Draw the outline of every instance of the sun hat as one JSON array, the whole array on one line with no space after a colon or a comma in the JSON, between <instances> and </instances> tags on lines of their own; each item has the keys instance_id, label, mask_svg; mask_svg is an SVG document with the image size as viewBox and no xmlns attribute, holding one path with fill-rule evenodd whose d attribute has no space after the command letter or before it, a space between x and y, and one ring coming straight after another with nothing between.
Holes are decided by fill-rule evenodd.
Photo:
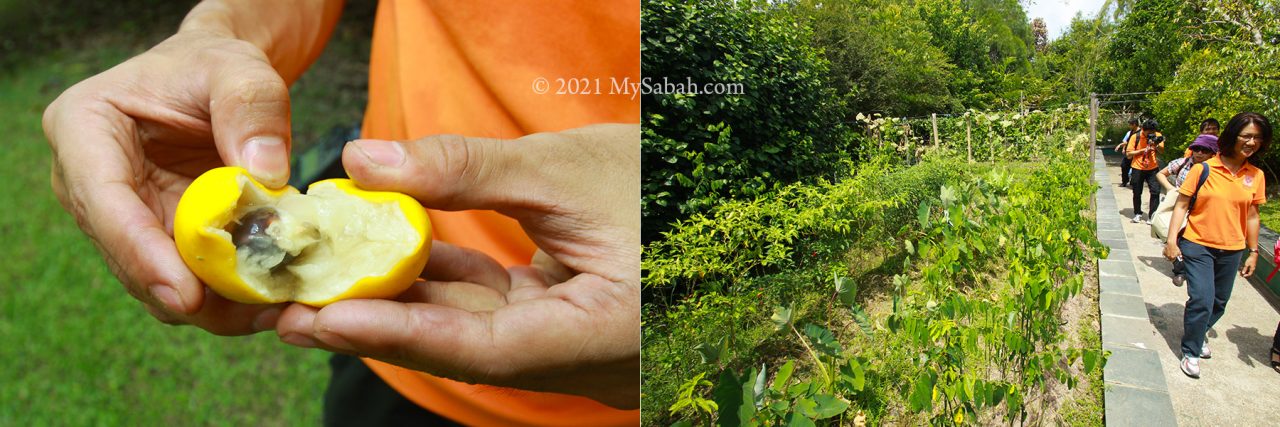
<instances>
[{"instance_id":1,"label":"sun hat","mask_svg":"<svg viewBox=\"0 0 1280 427\"><path fill-rule=\"evenodd\" d=\"M1218 138L1213 135L1203 134L1196 137L1196 138L1189 147L1189 149L1193 149L1197 147L1202 147L1210 150L1215 153L1219 153Z\"/></svg>"}]
</instances>

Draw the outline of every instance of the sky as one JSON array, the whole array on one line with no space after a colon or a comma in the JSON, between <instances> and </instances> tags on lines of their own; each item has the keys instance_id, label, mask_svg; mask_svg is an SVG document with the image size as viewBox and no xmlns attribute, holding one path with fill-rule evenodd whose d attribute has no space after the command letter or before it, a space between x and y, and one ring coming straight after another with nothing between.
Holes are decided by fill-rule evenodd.
<instances>
[{"instance_id":1,"label":"sky","mask_svg":"<svg viewBox=\"0 0 1280 427\"><path fill-rule=\"evenodd\" d=\"M1082 12L1084 16L1094 16L1102 6L1105 0L1032 0L1023 4L1030 21L1037 17L1044 18L1050 40L1058 38L1069 28L1071 20L1077 12Z\"/></svg>"}]
</instances>

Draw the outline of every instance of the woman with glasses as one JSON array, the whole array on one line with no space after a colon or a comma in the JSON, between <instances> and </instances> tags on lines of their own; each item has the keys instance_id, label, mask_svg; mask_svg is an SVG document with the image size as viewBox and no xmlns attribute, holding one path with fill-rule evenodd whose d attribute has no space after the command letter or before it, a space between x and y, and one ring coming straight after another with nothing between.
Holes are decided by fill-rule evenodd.
<instances>
[{"instance_id":1,"label":"woman with glasses","mask_svg":"<svg viewBox=\"0 0 1280 427\"><path fill-rule=\"evenodd\" d=\"M1177 197L1177 187L1181 186L1192 166L1205 162L1218 153L1218 138L1214 135L1200 134L1193 142L1188 149L1190 156L1173 160L1156 175L1157 180L1164 189L1166 194L1160 205L1152 215L1152 223L1153 232L1160 238L1166 238L1165 232L1172 215ZM1173 284L1180 287L1185 281L1185 269L1182 262L1175 260L1173 270Z\"/></svg>"},{"instance_id":2,"label":"woman with glasses","mask_svg":"<svg viewBox=\"0 0 1280 427\"><path fill-rule=\"evenodd\" d=\"M1164 255L1172 261L1181 259L1185 264L1188 298L1184 313L1184 332L1181 342L1182 357L1180 367L1184 374L1197 379L1200 375L1200 358L1210 358L1212 354L1205 342L1205 334L1222 316L1231 293L1237 271L1243 277L1251 276L1256 266L1259 223L1258 206L1265 202L1265 183L1262 171L1255 166L1271 142L1272 129L1267 118L1255 113L1239 113L1228 122L1218 141L1220 155L1193 167L1179 188L1173 216L1170 221ZM1188 216L1188 206L1193 194L1198 197ZM1205 182L1197 189L1199 177L1207 173ZM1185 216L1187 227L1182 231Z\"/></svg>"}]
</instances>

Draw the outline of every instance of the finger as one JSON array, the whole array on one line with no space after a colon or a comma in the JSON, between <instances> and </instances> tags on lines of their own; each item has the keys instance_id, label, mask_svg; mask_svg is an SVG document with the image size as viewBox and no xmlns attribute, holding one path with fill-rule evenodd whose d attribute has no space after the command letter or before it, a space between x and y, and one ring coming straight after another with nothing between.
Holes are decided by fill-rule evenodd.
<instances>
[{"instance_id":1,"label":"finger","mask_svg":"<svg viewBox=\"0 0 1280 427\"><path fill-rule=\"evenodd\" d=\"M548 281L547 275L538 269L530 266L514 266L508 269L511 279L512 285L511 289L506 296L508 303L514 303L544 296L551 283L557 283Z\"/></svg>"},{"instance_id":2,"label":"finger","mask_svg":"<svg viewBox=\"0 0 1280 427\"><path fill-rule=\"evenodd\" d=\"M254 177L270 187L280 187L286 184L289 176L290 124L290 100L287 86L281 76L270 65L263 54L245 42L240 53L252 61L227 61L220 67L210 72L208 78L210 119L214 138L221 156L227 164L244 167Z\"/></svg>"},{"instance_id":3,"label":"finger","mask_svg":"<svg viewBox=\"0 0 1280 427\"><path fill-rule=\"evenodd\" d=\"M516 142L481 138L470 138L453 135L440 135L409 142L400 142L364 139L348 143L343 152L343 164L353 180L365 189L397 191L408 194L429 207L444 210L495 209L502 205L518 204L536 199L544 184L530 183L528 171L534 167L545 168L544 154L538 153L540 142L532 141Z\"/></svg>"},{"instance_id":4,"label":"finger","mask_svg":"<svg viewBox=\"0 0 1280 427\"><path fill-rule=\"evenodd\" d=\"M319 346L314 338L314 318L320 309L302 304L290 304L282 312L276 325L277 336L284 342L296 346L306 348L315 348Z\"/></svg>"},{"instance_id":5,"label":"finger","mask_svg":"<svg viewBox=\"0 0 1280 427\"><path fill-rule=\"evenodd\" d=\"M530 265L542 272L544 279L547 283L556 283L565 282L577 274L549 255L541 249L537 249L533 256Z\"/></svg>"},{"instance_id":6,"label":"finger","mask_svg":"<svg viewBox=\"0 0 1280 427\"><path fill-rule=\"evenodd\" d=\"M491 287L465 282L418 282L395 299L400 302L411 303L427 303L446 306L474 312L481 311L493 311L507 304L506 296Z\"/></svg>"},{"instance_id":7,"label":"finger","mask_svg":"<svg viewBox=\"0 0 1280 427\"><path fill-rule=\"evenodd\" d=\"M198 327L216 335L227 336L236 336L247 335L266 330L274 329L285 305L281 304L243 304L229 300L207 289L203 304L199 311L191 314L172 313L159 309L161 316L166 316L171 324L187 324ZM162 321L167 320L157 316Z\"/></svg>"},{"instance_id":8,"label":"finger","mask_svg":"<svg viewBox=\"0 0 1280 427\"><path fill-rule=\"evenodd\" d=\"M500 293L505 293L510 287L510 278L503 266L491 257L477 250L453 245L442 241L433 241L428 261L421 276L425 279L441 282L469 282L489 287Z\"/></svg>"},{"instance_id":9,"label":"finger","mask_svg":"<svg viewBox=\"0 0 1280 427\"><path fill-rule=\"evenodd\" d=\"M541 298L510 305L493 312L473 312L431 304L408 304L383 300L350 300L337 302L322 309L314 318L315 338L322 347L366 356L464 381L594 396L603 389L630 383L635 390L639 343L639 304L632 304L638 296L624 295L616 284L595 276L581 275L568 282L572 288L554 298ZM591 381L569 374L590 372ZM632 405L626 401L611 404Z\"/></svg>"},{"instance_id":10,"label":"finger","mask_svg":"<svg viewBox=\"0 0 1280 427\"><path fill-rule=\"evenodd\" d=\"M61 108L56 100L46 114L44 123L59 175L54 185L64 205L73 215L82 229L93 239L108 261L117 267L113 271L132 295L146 302L176 313L187 314L196 312L203 304L203 286L186 267L177 252L174 242L154 212L143 203L138 194L146 173L139 142L131 137L136 136L134 122L106 103L78 99L71 101L76 108ZM77 97L75 89L62 96Z\"/></svg>"}]
</instances>

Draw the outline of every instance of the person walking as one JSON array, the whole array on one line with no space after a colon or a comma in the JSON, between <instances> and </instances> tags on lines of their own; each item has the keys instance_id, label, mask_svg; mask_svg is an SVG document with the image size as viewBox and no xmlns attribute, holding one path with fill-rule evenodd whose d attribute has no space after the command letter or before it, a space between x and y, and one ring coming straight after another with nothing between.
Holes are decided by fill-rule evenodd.
<instances>
[{"instance_id":1,"label":"person walking","mask_svg":"<svg viewBox=\"0 0 1280 427\"><path fill-rule=\"evenodd\" d=\"M1126 148L1128 146L1130 137L1139 130L1139 120L1136 118L1130 118L1128 121L1129 129L1123 136L1121 141L1114 149L1115 152L1123 154L1127 151ZM1120 187L1125 187L1129 186L1130 175L1131 171L1131 160L1129 156L1123 155L1120 163L1121 173L1121 180Z\"/></svg>"},{"instance_id":2,"label":"person walking","mask_svg":"<svg viewBox=\"0 0 1280 427\"><path fill-rule=\"evenodd\" d=\"M1168 237L1165 233L1173 213L1174 205L1177 199L1177 189L1185 181L1189 171L1193 165L1200 164L1218 154L1217 136L1201 133L1189 147L1190 156L1173 160L1155 176L1165 192L1158 209L1152 214L1152 230L1160 240ZM1173 284L1180 287L1185 281L1185 270L1182 262L1175 260L1173 270Z\"/></svg>"},{"instance_id":3,"label":"person walking","mask_svg":"<svg viewBox=\"0 0 1280 427\"><path fill-rule=\"evenodd\" d=\"M1155 212L1159 203L1159 184L1156 177L1159 167L1158 154L1164 150L1164 137L1158 130L1158 123L1152 118L1144 122L1140 131L1130 137L1125 155L1131 159L1131 176L1130 181L1133 191L1133 207L1134 215L1132 222L1136 223L1143 222L1149 223L1149 217L1144 221L1141 204L1144 185L1150 190L1148 214Z\"/></svg>"},{"instance_id":4,"label":"person walking","mask_svg":"<svg viewBox=\"0 0 1280 427\"><path fill-rule=\"evenodd\" d=\"M1213 354L1205 343L1205 334L1223 315L1233 287L1237 270L1242 277L1250 276L1256 267L1258 253L1257 244L1260 224L1258 206L1265 202L1265 180L1262 171L1252 164L1259 160L1271 142L1272 128L1265 116L1249 112L1237 114L1228 122L1219 141L1220 155L1193 167L1182 184L1168 230L1164 256L1171 261L1180 259L1185 263L1188 299L1185 306L1180 368L1188 377L1199 378L1201 374L1201 358L1210 358ZM1197 200L1187 213L1193 194ZM1203 184L1199 185L1201 175L1207 176ZM1182 231L1184 216L1188 227Z\"/></svg>"},{"instance_id":5,"label":"person walking","mask_svg":"<svg viewBox=\"0 0 1280 427\"><path fill-rule=\"evenodd\" d=\"M1270 366L1278 373L1280 373L1280 323L1278 323L1276 332L1273 336L1273 344L1270 350Z\"/></svg>"},{"instance_id":6,"label":"person walking","mask_svg":"<svg viewBox=\"0 0 1280 427\"><path fill-rule=\"evenodd\" d=\"M1210 135L1217 138L1220 130L1220 124L1215 118L1207 118L1200 123L1199 128L1199 135ZM1189 146L1183 153L1183 157L1189 157L1193 154Z\"/></svg>"}]
</instances>

